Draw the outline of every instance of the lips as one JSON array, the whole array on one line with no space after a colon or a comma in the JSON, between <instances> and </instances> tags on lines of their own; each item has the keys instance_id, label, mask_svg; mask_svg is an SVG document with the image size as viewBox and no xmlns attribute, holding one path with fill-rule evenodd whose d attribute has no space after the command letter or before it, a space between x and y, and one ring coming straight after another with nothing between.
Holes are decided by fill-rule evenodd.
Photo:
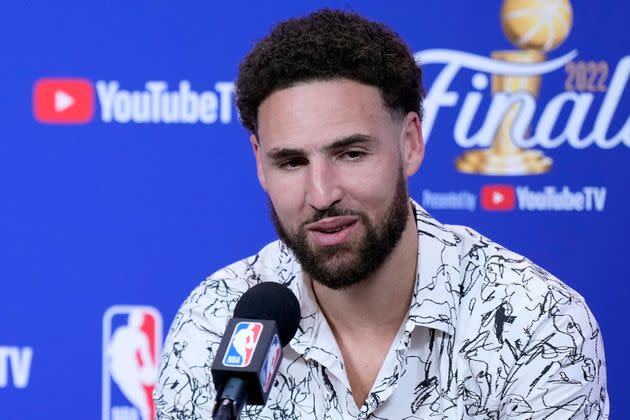
<instances>
[{"instance_id":1,"label":"lips","mask_svg":"<svg viewBox=\"0 0 630 420\"><path fill-rule=\"evenodd\" d=\"M306 225L309 235L315 244L321 246L330 246L342 244L348 240L356 228L359 218L356 216L337 216L323 219L317 222Z\"/></svg>"}]
</instances>

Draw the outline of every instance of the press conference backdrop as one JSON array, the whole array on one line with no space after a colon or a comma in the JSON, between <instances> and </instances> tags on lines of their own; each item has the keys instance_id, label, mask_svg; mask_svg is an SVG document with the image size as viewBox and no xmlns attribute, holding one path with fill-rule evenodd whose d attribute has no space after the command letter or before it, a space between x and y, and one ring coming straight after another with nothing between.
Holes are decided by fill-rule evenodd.
<instances>
[{"instance_id":1,"label":"press conference backdrop","mask_svg":"<svg viewBox=\"0 0 630 420\"><path fill-rule=\"evenodd\" d=\"M267 199L258 184L247 132L240 127L234 103L234 82L239 61L275 22L325 6L353 10L391 25L406 41L423 67L428 94L423 127L428 152L419 173L410 180L411 195L442 222L468 225L509 248L527 256L585 296L604 333L613 418L630 418L630 402L627 397L628 279L630 129L628 79L630 75L630 6L621 1L508 1L401 2L346 1L253 3L237 2L10 2L4 5L0 27L1 92L0 117L0 419L144 419L154 415L150 399L162 342L179 305L202 279L224 265L250 255L276 237L268 218ZM143 366L138 376L129 375L134 366Z\"/></svg>"}]
</instances>

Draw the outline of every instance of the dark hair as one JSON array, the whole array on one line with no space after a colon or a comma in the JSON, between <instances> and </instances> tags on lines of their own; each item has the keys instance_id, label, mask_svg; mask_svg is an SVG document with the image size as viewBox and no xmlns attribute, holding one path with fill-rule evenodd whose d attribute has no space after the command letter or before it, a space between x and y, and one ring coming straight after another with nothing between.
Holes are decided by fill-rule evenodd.
<instances>
[{"instance_id":1,"label":"dark hair","mask_svg":"<svg viewBox=\"0 0 630 420\"><path fill-rule=\"evenodd\" d=\"M254 134L257 130L257 115L260 104L274 91L290 87L298 83L318 80L347 79L377 87L380 91L386 106L392 111L392 115L404 115L412 110L422 117L421 102L424 95L421 72L407 46L397 34L383 24L369 21L355 13L324 9L303 17L289 19L276 25L268 36L257 43L240 65L236 89L237 104L242 124Z\"/></svg>"}]
</instances>

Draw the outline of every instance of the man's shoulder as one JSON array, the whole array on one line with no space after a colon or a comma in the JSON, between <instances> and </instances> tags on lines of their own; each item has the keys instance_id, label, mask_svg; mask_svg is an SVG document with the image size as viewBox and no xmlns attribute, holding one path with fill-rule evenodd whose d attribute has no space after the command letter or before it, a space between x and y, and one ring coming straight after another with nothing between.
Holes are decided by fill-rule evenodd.
<instances>
[{"instance_id":1,"label":"man's shoulder","mask_svg":"<svg viewBox=\"0 0 630 420\"><path fill-rule=\"evenodd\" d=\"M504 339L503 335L511 329L516 333L540 325L557 313L574 314L588 323L593 319L582 296L565 283L527 258L495 242L469 227L458 225L442 224L414 202L416 209L416 218L419 235L419 270L421 274L419 299L430 302L429 307L434 308L436 301L441 308L449 301L450 312L438 314L448 320L451 327L457 330L460 338L494 331L499 343ZM431 318L431 313L422 313L423 316Z\"/></svg>"},{"instance_id":2,"label":"man's shoulder","mask_svg":"<svg viewBox=\"0 0 630 420\"><path fill-rule=\"evenodd\" d=\"M470 228L465 226L455 225L444 225L460 240L460 266L463 270L462 275L465 284L469 286L474 283L479 286L490 287L499 287L513 285L534 294L544 294L551 289L580 295L554 275L536 264L528 258L513 251L499 244ZM475 282L483 277L483 282Z\"/></svg>"},{"instance_id":3,"label":"man's shoulder","mask_svg":"<svg viewBox=\"0 0 630 420\"><path fill-rule=\"evenodd\" d=\"M181 308L197 306L202 306L206 308L216 308L217 312L213 313L214 316L229 317L240 296L250 288L258 283L271 281L278 282L286 282L292 267L292 256L287 248L279 241L275 241L268 244L257 253L253 255L228 265L218 270L206 278L192 291Z\"/></svg>"},{"instance_id":4,"label":"man's shoulder","mask_svg":"<svg viewBox=\"0 0 630 420\"><path fill-rule=\"evenodd\" d=\"M532 328L563 314L587 323L596 325L583 297L575 290L552 274L527 258L500 245L468 227L449 225L448 229L460 240L460 316L465 317L461 321L476 323L474 319L491 326L500 341L510 330L517 335L531 333Z\"/></svg>"},{"instance_id":5,"label":"man's shoulder","mask_svg":"<svg viewBox=\"0 0 630 420\"><path fill-rule=\"evenodd\" d=\"M461 226L444 226L454 237L459 261L449 273L450 284L458 298L457 321L454 331L454 350L460 367L464 370L462 386L468 392L480 392L488 398L488 406L502 413L527 413L551 417L557 413L558 406L574 417L591 418L600 413L608 414L604 349L600 330L583 297L569 286L528 259L498 244L469 228ZM469 409L483 409L475 400ZM452 277L457 277L459 284L453 284Z\"/></svg>"}]
</instances>

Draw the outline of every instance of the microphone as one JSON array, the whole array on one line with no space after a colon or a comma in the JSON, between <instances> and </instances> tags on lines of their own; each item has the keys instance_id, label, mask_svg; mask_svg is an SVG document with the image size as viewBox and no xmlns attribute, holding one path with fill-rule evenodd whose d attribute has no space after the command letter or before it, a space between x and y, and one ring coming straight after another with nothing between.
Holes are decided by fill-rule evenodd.
<instances>
[{"instance_id":1,"label":"microphone","mask_svg":"<svg viewBox=\"0 0 630 420\"><path fill-rule=\"evenodd\" d=\"M238 420L244 405L261 405L265 404L283 356L282 348L287 345L296 333L300 319L300 305L294 294L284 285L273 282L263 282L254 286L244 293L236 304L234 315L229 321L212 364L211 371L217 395L213 413L213 420Z\"/></svg>"}]
</instances>

